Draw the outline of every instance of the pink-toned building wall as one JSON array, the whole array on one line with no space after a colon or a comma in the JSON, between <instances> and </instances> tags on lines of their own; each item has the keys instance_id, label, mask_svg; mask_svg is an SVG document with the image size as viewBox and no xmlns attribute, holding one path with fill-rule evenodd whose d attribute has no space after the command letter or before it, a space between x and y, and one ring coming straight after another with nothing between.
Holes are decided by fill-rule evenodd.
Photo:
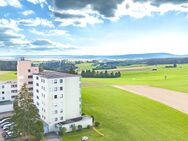
<instances>
[{"instance_id":1,"label":"pink-toned building wall","mask_svg":"<svg viewBox=\"0 0 188 141\"><path fill-rule=\"evenodd\" d=\"M39 73L39 68L37 67L32 67L32 62L28 60L26 60L22 59L18 61L17 64L17 77L18 91L20 90L24 83L27 84L28 87L30 92L32 92L33 86L33 74L35 73Z\"/></svg>"}]
</instances>

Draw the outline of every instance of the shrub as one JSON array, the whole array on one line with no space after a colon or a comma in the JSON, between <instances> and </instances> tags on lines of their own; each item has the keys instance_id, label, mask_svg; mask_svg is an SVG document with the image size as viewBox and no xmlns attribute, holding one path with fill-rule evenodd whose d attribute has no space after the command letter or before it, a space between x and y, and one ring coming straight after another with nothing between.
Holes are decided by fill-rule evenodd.
<instances>
[{"instance_id":1,"label":"shrub","mask_svg":"<svg viewBox=\"0 0 188 141\"><path fill-rule=\"evenodd\" d=\"M82 125L78 125L78 131L81 131L82 129Z\"/></svg>"},{"instance_id":2,"label":"shrub","mask_svg":"<svg viewBox=\"0 0 188 141\"><path fill-rule=\"evenodd\" d=\"M62 129L61 127L59 133L61 136L65 134L67 129L64 127Z\"/></svg>"},{"instance_id":3,"label":"shrub","mask_svg":"<svg viewBox=\"0 0 188 141\"><path fill-rule=\"evenodd\" d=\"M89 125L88 124L87 129L90 129L92 127Z\"/></svg>"},{"instance_id":4,"label":"shrub","mask_svg":"<svg viewBox=\"0 0 188 141\"><path fill-rule=\"evenodd\" d=\"M98 122L96 122L94 123L95 127L99 127L100 125L100 123Z\"/></svg>"}]
</instances>

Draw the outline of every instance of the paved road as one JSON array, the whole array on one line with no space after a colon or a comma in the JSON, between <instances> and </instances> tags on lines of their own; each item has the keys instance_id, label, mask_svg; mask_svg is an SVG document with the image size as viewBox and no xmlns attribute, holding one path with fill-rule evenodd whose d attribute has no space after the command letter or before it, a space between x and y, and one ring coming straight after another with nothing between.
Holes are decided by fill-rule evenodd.
<instances>
[{"instance_id":1,"label":"paved road","mask_svg":"<svg viewBox=\"0 0 188 141\"><path fill-rule=\"evenodd\" d=\"M4 141L4 139L1 134L2 134L3 131L0 127L0 141Z\"/></svg>"},{"instance_id":2,"label":"paved road","mask_svg":"<svg viewBox=\"0 0 188 141\"><path fill-rule=\"evenodd\" d=\"M171 107L187 114L188 114L188 93L179 92L165 89L152 87L148 86L138 85L115 85L114 87L122 89L136 94L144 96L149 98L167 105Z\"/></svg>"},{"instance_id":3,"label":"paved road","mask_svg":"<svg viewBox=\"0 0 188 141\"><path fill-rule=\"evenodd\" d=\"M50 133L45 136L45 141L60 141L61 140L62 141L59 136L54 133Z\"/></svg>"}]
</instances>

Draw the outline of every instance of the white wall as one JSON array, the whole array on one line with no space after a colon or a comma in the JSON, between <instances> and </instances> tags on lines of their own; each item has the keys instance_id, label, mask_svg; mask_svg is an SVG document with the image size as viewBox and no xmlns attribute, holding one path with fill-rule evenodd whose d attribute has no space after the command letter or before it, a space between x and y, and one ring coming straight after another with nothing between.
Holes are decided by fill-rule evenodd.
<instances>
[{"instance_id":1,"label":"white wall","mask_svg":"<svg viewBox=\"0 0 188 141\"><path fill-rule=\"evenodd\" d=\"M4 81L6 82L1 82L0 85L0 101L14 101L15 98L11 97L14 96L18 95L17 94L17 82L15 81ZM12 87L13 84L15 87Z\"/></svg>"},{"instance_id":2,"label":"white wall","mask_svg":"<svg viewBox=\"0 0 188 141\"><path fill-rule=\"evenodd\" d=\"M13 104L8 104L4 105L0 105L0 113L8 112L13 111Z\"/></svg>"}]
</instances>

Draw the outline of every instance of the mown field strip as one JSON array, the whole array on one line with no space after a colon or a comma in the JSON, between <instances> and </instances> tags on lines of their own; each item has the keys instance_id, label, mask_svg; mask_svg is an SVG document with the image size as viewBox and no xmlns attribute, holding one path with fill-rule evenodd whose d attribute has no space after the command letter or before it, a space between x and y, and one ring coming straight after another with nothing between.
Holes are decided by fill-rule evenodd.
<instances>
[{"instance_id":1,"label":"mown field strip","mask_svg":"<svg viewBox=\"0 0 188 141\"><path fill-rule=\"evenodd\" d=\"M170 90L163 89L161 88L157 88L149 86L139 85L114 85L114 87L122 89L136 94L141 95L154 100L162 103L167 105L171 107L187 114L188 114L188 93L179 92Z\"/></svg>"}]
</instances>

